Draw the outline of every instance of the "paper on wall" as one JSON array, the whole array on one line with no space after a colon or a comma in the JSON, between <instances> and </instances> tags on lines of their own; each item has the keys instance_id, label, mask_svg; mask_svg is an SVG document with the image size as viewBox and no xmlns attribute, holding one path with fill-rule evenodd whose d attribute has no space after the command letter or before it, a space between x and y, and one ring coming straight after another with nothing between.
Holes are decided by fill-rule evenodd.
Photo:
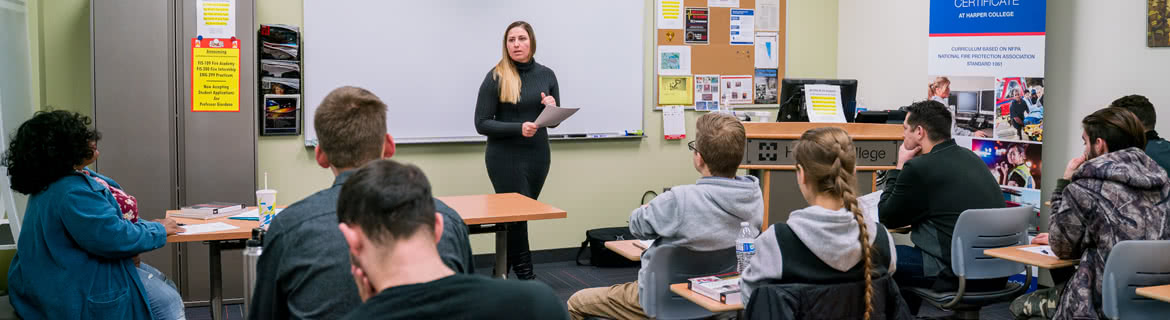
<instances>
[{"instance_id":1,"label":"paper on wall","mask_svg":"<svg viewBox=\"0 0 1170 320\"><path fill-rule=\"evenodd\" d=\"M725 75L720 78L721 83L720 88L721 106L728 110L731 104L751 104L753 100L752 94L754 93L752 83L753 75Z\"/></svg>"},{"instance_id":2,"label":"paper on wall","mask_svg":"<svg viewBox=\"0 0 1170 320\"><path fill-rule=\"evenodd\" d=\"M235 0L200 0L196 3L197 31L197 35L206 38L223 38L227 39L235 36Z\"/></svg>"},{"instance_id":3,"label":"paper on wall","mask_svg":"<svg viewBox=\"0 0 1170 320\"><path fill-rule=\"evenodd\" d=\"M754 59L755 68L760 69L778 69L778 34L775 32L757 32L755 35L755 48Z\"/></svg>"},{"instance_id":4,"label":"paper on wall","mask_svg":"<svg viewBox=\"0 0 1170 320\"><path fill-rule=\"evenodd\" d=\"M780 31L780 22L779 11L780 9L779 0L756 0L756 8L755 25L756 31Z\"/></svg>"},{"instance_id":5,"label":"paper on wall","mask_svg":"<svg viewBox=\"0 0 1170 320\"><path fill-rule=\"evenodd\" d=\"M657 65L658 75L666 75L679 76L691 74L691 46L662 45L664 46L658 46Z\"/></svg>"},{"instance_id":6,"label":"paper on wall","mask_svg":"<svg viewBox=\"0 0 1170 320\"><path fill-rule=\"evenodd\" d=\"M708 0L708 7L728 7L737 8L740 4L740 0Z\"/></svg>"},{"instance_id":7,"label":"paper on wall","mask_svg":"<svg viewBox=\"0 0 1170 320\"><path fill-rule=\"evenodd\" d=\"M663 120L663 126L664 138L668 140L677 140L685 138L685 116L683 106L676 105L674 106L666 106L662 108Z\"/></svg>"},{"instance_id":8,"label":"paper on wall","mask_svg":"<svg viewBox=\"0 0 1170 320\"><path fill-rule=\"evenodd\" d=\"M694 78L695 89L694 104L695 111L714 111L719 110L720 90L720 75L695 75Z\"/></svg>"},{"instance_id":9,"label":"paper on wall","mask_svg":"<svg viewBox=\"0 0 1170 320\"><path fill-rule=\"evenodd\" d=\"M658 99L658 105L689 105L693 104L693 80L691 76L659 76Z\"/></svg>"},{"instance_id":10,"label":"paper on wall","mask_svg":"<svg viewBox=\"0 0 1170 320\"><path fill-rule=\"evenodd\" d=\"M730 45L752 45L755 39L754 9L730 9Z\"/></svg>"},{"instance_id":11,"label":"paper on wall","mask_svg":"<svg viewBox=\"0 0 1170 320\"><path fill-rule=\"evenodd\" d=\"M683 0L657 0L657 29L684 29L683 12Z\"/></svg>"},{"instance_id":12,"label":"paper on wall","mask_svg":"<svg viewBox=\"0 0 1170 320\"><path fill-rule=\"evenodd\" d=\"M816 123L845 123L845 119L841 101L841 91L840 86L836 85L810 84L804 85L805 91L805 101L809 122Z\"/></svg>"}]
</instances>

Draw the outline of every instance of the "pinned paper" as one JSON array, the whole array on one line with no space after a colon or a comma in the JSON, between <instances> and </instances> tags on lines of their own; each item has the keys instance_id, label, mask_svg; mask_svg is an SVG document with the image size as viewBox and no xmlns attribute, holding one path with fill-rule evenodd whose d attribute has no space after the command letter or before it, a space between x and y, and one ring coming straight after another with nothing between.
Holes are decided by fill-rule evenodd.
<instances>
[{"instance_id":1,"label":"pinned paper","mask_svg":"<svg viewBox=\"0 0 1170 320\"><path fill-rule=\"evenodd\" d=\"M685 116L683 106L676 105L674 106L666 106L662 108L663 120L663 126L664 138L668 140L677 140L685 138Z\"/></svg>"},{"instance_id":2,"label":"pinned paper","mask_svg":"<svg viewBox=\"0 0 1170 320\"><path fill-rule=\"evenodd\" d=\"M689 105L693 104L693 78L690 76L659 76L658 105Z\"/></svg>"},{"instance_id":3,"label":"pinned paper","mask_svg":"<svg viewBox=\"0 0 1170 320\"><path fill-rule=\"evenodd\" d=\"M708 7L726 7L737 8L740 4L740 0L708 0Z\"/></svg>"},{"instance_id":4,"label":"pinned paper","mask_svg":"<svg viewBox=\"0 0 1170 320\"><path fill-rule=\"evenodd\" d=\"M780 31L780 14L779 16L780 7L779 0L756 0L755 25L756 31Z\"/></svg>"},{"instance_id":5,"label":"pinned paper","mask_svg":"<svg viewBox=\"0 0 1170 320\"><path fill-rule=\"evenodd\" d=\"M805 101L809 122L818 123L846 123L841 101L841 91L840 86L835 85L808 84L804 86L805 92Z\"/></svg>"},{"instance_id":6,"label":"pinned paper","mask_svg":"<svg viewBox=\"0 0 1170 320\"><path fill-rule=\"evenodd\" d=\"M236 39L202 38L193 38L191 46L191 111L196 112L240 112L240 41Z\"/></svg>"},{"instance_id":7,"label":"pinned paper","mask_svg":"<svg viewBox=\"0 0 1170 320\"><path fill-rule=\"evenodd\" d=\"M685 36L684 43L689 44L708 44L709 38L709 18L710 8L685 8Z\"/></svg>"},{"instance_id":8,"label":"pinned paper","mask_svg":"<svg viewBox=\"0 0 1170 320\"><path fill-rule=\"evenodd\" d=\"M682 76L691 74L691 46L662 45L664 46L658 46L658 74L663 75Z\"/></svg>"},{"instance_id":9,"label":"pinned paper","mask_svg":"<svg viewBox=\"0 0 1170 320\"><path fill-rule=\"evenodd\" d=\"M778 49L778 34L775 32L759 32L755 34L755 47L754 64L756 69L774 69L778 68L778 60L779 56Z\"/></svg>"},{"instance_id":10,"label":"pinned paper","mask_svg":"<svg viewBox=\"0 0 1170 320\"><path fill-rule=\"evenodd\" d=\"M694 80L695 86L694 107L696 111L719 111L720 75L695 75Z\"/></svg>"},{"instance_id":11,"label":"pinned paper","mask_svg":"<svg viewBox=\"0 0 1170 320\"><path fill-rule=\"evenodd\" d=\"M725 109L733 104L750 104L754 101L752 95L754 89L752 85L753 75L725 75L720 78L721 83L720 90L721 104Z\"/></svg>"},{"instance_id":12,"label":"pinned paper","mask_svg":"<svg viewBox=\"0 0 1170 320\"><path fill-rule=\"evenodd\" d=\"M684 25L683 14L683 0L656 0L658 12L657 19L657 29L683 29Z\"/></svg>"},{"instance_id":13,"label":"pinned paper","mask_svg":"<svg viewBox=\"0 0 1170 320\"><path fill-rule=\"evenodd\" d=\"M755 34L754 9L730 9L730 45L752 45L755 39Z\"/></svg>"},{"instance_id":14,"label":"pinned paper","mask_svg":"<svg viewBox=\"0 0 1170 320\"><path fill-rule=\"evenodd\" d=\"M235 0L200 0L196 2L197 31L197 35L206 38L233 38L235 35Z\"/></svg>"}]
</instances>

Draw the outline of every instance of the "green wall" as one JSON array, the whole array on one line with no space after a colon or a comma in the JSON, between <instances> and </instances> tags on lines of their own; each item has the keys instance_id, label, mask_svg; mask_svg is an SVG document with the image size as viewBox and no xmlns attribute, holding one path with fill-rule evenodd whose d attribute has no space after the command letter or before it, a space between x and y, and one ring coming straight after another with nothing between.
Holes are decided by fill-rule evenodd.
<instances>
[{"instance_id":1,"label":"green wall","mask_svg":"<svg viewBox=\"0 0 1170 320\"><path fill-rule=\"evenodd\" d=\"M647 54L644 63L644 125L646 139L611 141L569 141L552 143L552 166L540 200L566 210L568 219L530 222L530 241L534 249L577 247L584 236L584 231L591 228L626 225L629 212L638 205L643 192L675 185L693 183L699 176L692 167L691 156L683 141L662 140L662 114L652 110L652 56ZM90 113L92 109L88 33L89 0L40 0L42 49L38 65L43 71L43 103ZM789 0L786 77L834 77L836 73L837 1ZM425 170L438 196L493 193L484 168L483 144L439 144L435 145L401 145L394 159L418 165ZM331 184L333 177L329 170L318 167L313 159L312 150L303 147L303 137L259 137L258 180L267 172L269 186L279 191L277 204L289 204ZM302 1L297 0L257 0L257 22L303 25ZM492 253L494 240L489 235L477 235L472 237L474 253ZM687 112L687 133L693 137L696 112ZM644 31L646 53L653 52L652 36L649 29ZM644 0L647 8L646 24L651 25L652 0ZM390 107L395 107L393 100L387 100ZM83 71L80 75L70 70Z\"/></svg>"}]
</instances>

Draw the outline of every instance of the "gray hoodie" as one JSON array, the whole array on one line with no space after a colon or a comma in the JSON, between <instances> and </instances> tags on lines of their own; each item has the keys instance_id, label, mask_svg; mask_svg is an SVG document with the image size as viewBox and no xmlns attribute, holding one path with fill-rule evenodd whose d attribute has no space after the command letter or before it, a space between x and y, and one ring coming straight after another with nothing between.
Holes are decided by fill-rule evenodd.
<instances>
[{"instance_id":1,"label":"gray hoodie","mask_svg":"<svg viewBox=\"0 0 1170 320\"><path fill-rule=\"evenodd\" d=\"M835 212L819 206L812 206L792 212L786 223L796 236L822 261L836 270L846 272L861 261L861 247L858 241L859 229L853 214L843 208ZM771 226L755 240L756 253L743 273L741 279L741 288L744 294L744 301L748 300L754 287L768 280L778 280L783 276L782 253L775 234L774 226ZM872 246L877 236L875 230L878 227L872 214L865 214L869 242ZM895 246L886 229L876 231L886 232L891 256L889 268L891 275L895 271L896 257Z\"/></svg>"},{"instance_id":2,"label":"gray hoodie","mask_svg":"<svg viewBox=\"0 0 1170 320\"><path fill-rule=\"evenodd\" d=\"M700 178L694 185L677 186L653 199L648 205L634 210L631 215L629 223L632 234L639 239L650 240L659 239L641 257L643 269L639 271L639 291L645 287L643 273L647 264L653 257L658 245L670 244L698 251L706 251L733 248L740 231L740 222L748 221L755 237L762 226L763 208L762 192L757 178L752 176L739 176L735 178L707 177Z\"/></svg>"}]
</instances>

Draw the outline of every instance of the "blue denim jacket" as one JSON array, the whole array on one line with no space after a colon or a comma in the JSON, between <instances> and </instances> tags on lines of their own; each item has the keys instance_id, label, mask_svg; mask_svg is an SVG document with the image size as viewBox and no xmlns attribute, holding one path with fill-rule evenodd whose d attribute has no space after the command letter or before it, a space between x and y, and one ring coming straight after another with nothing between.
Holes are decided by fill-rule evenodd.
<instances>
[{"instance_id":1,"label":"blue denim jacket","mask_svg":"<svg viewBox=\"0 0 1170 320\"><path fill-rule=\"evenodd\" d=\"M131 258L132 256L165 246L167 233L161 223L140 221L136 224L123 219L120 209L110 191L95 180L80 173L73 173L54 182L46 189L30 197L19 237L18 248L8 273L11 305L23 319L152 319L143 286ZM95 177L105 180L113 187L120 188L112 179L91 172Z\"/></svg>"}]
</instances>

